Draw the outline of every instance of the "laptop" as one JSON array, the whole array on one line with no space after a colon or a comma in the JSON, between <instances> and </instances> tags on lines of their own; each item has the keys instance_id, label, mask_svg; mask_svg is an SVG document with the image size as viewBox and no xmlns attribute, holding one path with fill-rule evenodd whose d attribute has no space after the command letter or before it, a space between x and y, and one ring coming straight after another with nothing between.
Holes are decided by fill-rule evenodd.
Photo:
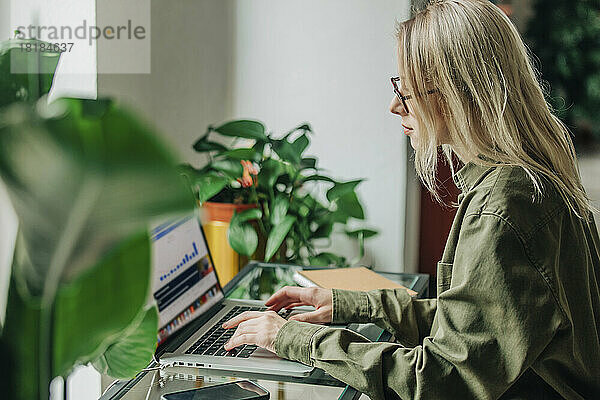
<instances>
[{"instance_id":1,"label":"laptop","mask_svg":"<svg viewBox=\"0 0 600 400\"><path fill-rule=\"evenodd\" d=\"M184 342L173 351L161 353L160 364L181 367L191 367L243 372L294 376L301 377L309 375L314 368L294 361L283 359L271 352L256 346L243 345L228 352L222 347L234 333L235 329L226 330L221 327L222 323L243 311L263 311L267 309L262 301L225 299L201 225L196 215L189 215L178 219L155 225L151 230L153 274L152 293L159 311L158 347L169 349L174 346L165 346L178 334L190 335L186 338L177 338L178 342ZM200 317L209 318L204 324L194 332L184 328ZM296 313L309 311L310 307L291 310L280 310L280 316L287 318Z\"/></svg>"}]
</instances>

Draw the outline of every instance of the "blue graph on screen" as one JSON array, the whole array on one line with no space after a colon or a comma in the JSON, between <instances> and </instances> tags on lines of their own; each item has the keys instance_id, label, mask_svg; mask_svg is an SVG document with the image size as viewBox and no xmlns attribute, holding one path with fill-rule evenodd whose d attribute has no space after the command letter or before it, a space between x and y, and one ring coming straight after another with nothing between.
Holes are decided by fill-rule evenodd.
<instances>
[{"instance_id":1,"label":"blue graph on screen","mask_svg":"<svg viewBox=\"0 0 600 400\"><path fill-rule=\"evenodd\" d=\"M160 277L160 281L162 281L166 279L175 273L191 261L194 257L198 256L198 250L195 242L192 242L193 250L191 253L185 255L178 264L173 267L170 271Z\"/></svg>"}]
</instances>

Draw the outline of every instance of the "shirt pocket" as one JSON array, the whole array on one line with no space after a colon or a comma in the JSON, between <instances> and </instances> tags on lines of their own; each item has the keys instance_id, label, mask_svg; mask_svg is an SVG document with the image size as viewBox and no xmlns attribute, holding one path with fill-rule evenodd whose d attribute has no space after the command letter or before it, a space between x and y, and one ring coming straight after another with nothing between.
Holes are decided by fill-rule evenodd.
<instances>
[{"instance_id":1,"label":"shirt pocket","mask_svg":"<svg viewBox=\"0 0 600 400\"><path fill-rule=\"evenodd\" d=\"M437 263L437 292L438 296L442 293L450 288L452 273L453 263L441 262L441 261Z\"/></svg>"}]
</instances>

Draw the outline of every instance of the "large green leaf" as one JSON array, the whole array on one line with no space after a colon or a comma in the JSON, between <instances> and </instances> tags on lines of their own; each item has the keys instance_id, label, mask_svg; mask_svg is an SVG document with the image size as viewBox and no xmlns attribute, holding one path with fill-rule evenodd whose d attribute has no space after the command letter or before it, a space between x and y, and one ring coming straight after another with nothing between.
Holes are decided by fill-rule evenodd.
<instances>
[{"instance_id":1,"label":"large green leaf","mask_svg":"<svg viewBox=\"0 0 600 400\"><path fill-rule=\"evenodd\" d=\"M269 235L267 241L265 253L265 261L268 262L276 252L279 248L290 230L292 226L296 221L296 216L286 215L282 221L278 225L274 226Z\"/></svg>"},{"instance_id":2,"label":"large green leaf","mask_svg":"<svg viewBox=\"0 0 600 400\"><path fill-rule=\"evenodd\" d=\"M198 197L198 202L203 203L211 198L220 192L230 181L230 179L219 174L214 172L209 172L199 176L195 179L194 184Z\"/></svg>"},{"instance_id":3,"label":"large green leaf","mask_svg":"<svg viewBox=\"0 0 600 400\"><path fill-rule=\"evenodd\" d=\"M310 227L310 223L305 219L299 219L293 227L295 231L299 234L302 240L306 242L306 241L310 240L312 233Z\"/></svg>"},{"instance_id":4,"label":"large green leaf","mask_svg":"<svg viewBox=\"0 0 600 400\"><path fill-rule=\"evenodd\" d=\"M262 155L252 148L240 148L236 149L225 151L216 155L216 157L237 160L248 160L257 162L261 160Z\"/></svg>"},{"instance_id":5,"label":"large green leaf","mask_svg":"<svg viewBox=\"0 0 600 400\"><path fill-rule=\"evenodd\" d=\"M303 204L298 204L296 212L297 210L298 215L302 217L302 218L306 218L310 213L310 208Z\"/></svg>"},{"instance_id":6,"label":"large green leaf","mask_svg":"<svg viewBox=\"0 0 600 400\"><path fill-rule=\"evenodd\" d=\"M327 198L329 201L333 201L351 192L353 192L357 185L361 183L364 180L363 179L345 182L338 182L331 188L327 192Z\"/></svg>"},{"instance_id":7,"label":"large green leaf","mask_svg":"<svg viewBox=\"0 0 600 400\"><path fill-rule=\"evenodd\" d=\"M228 150L226 146L216 142L207 140L206 138L202 138L195 142L193 146L194 150L201 153L205 152L216 151L222 152Z\"/></svg>"},{"instance_id":8,"label":"large green leaf","mask_svg":"<svg viewBox=\"0 0 600 400\"><path fill-rule=\"evenodd\" d=\"M316 169L317 161L317 159L313 157L307 157L301 159L300 168L301 170L308 169Z\"/></svg>"},{"instance_id":9,"label":"large green leaf","mask_svg":"<svg viewBox=\"0 0 600 400\"><path fill-rule=\"evenodd\" d=\"M258 182L259 186L265 189L269 189L273 187L279 176L285 173L285 164L277 160L271 158L264 161L259 172L258 177Z\"/></svg>"},{"instance_id":10,"label":"large green leaf","mask_svg":"<svg viewBox=\"0 0 600 400\"><path fill-rule=\"evenodd\" d=\"M74 364L100 352L108 343L98 346L99 335L93 332L81 333L67 344L72 350L65 350L65 345L54 349L55 329L61 329L54 320L54 301L63 297L62 285L77 282L82 273L101 262L107 252L113 251L123 240L146 230L149 220L162 215L191 209L194 203L192 195L176 172L174 159L150 129L130 113L106 101L62 100L47 108L41 103L35 108L21 103L2 109L0 131L0 173L19 219L19 242L12 270L17 300L8 303L7 315L20 312L19 303L37 312L37 322L28 324L33 328L21 332L24 338L17 338L14 329L5 339L19 349L16 357L25 359L19 340L38 353L39 362L25 364L28 368L17 372L18 385L28 385L39 388L38 397L47 397L47 385L52 377ZM104 307L102 315L112 318L113 304L103 306L108 289L114 295L110 286L102 286L101 294L92 300L99 307ZM131 323L135 311L127 322L114 314L121 331ZM63 304L55 308L60 318L66 318ZM39 382L32 382L32 374L39 377ZM147 274L138 276L140 280L147 279ZM121 308L129 302L119 302ZM60 358L53 362L54 353Z\"/></svg>"},{"instance_id":11,"label":"large green leaf","mask_svg":"<svg viewBox=\"0 0 600 400\"><path fill-rule=\"evenodd\" d=\"M301 155L296 147L295 149L293 144L284 139L279 139L277 140L272 140L271 144L273 149L277 154L283 161L289 162L295 165L300 165Z\"/></svg>"},{"instance_id":12,"label":"large green leaf","mask_svg":"<svg viewBox=\"0 0 600 400\"><path fill-rule=\"evenodd\" d=\"M350 191L335 200L335 204L337 205L337 213L345 216L352 217L359 219L364 219L364 212L355 192Z\"/></svg>"},{"instance_id":13,"label":"large green leaf","mask_svg":"<svg viewBox=\"0 0 600 400\"><path fill-rule=\"evenodd\" d=\"M310 125L311 124L305 123L302 124L296 127L289 131L288 132L284 137L287 138L295 132L302 130L304 133L308 132L312 133L312 129Z\"/></svg>"},{"instance_id":14,"label":"large green leaf","mask_svg":"<svg viewBox=\"0 0 600 400\"><path fill-rule=\"evenodd\" d=\"M235 160L223 159L221 160L217 160L211 163L211 167L216 170L220 171L228 175L233 178L241 177L243 172L243 168L240 161Z\"/></svg>"},{"instance_id":15,"label":"large green leaf","mask_svg":"<svg viewBox=\"0 0 600 400\"><path fill-rule=\"evenodd\" d=\"M258 245L258 236L256 231L252 225L248 221L262 218L262 213L260 209L250 209L239 213L234 213L229 226L227 234L229 243L234 250L240 254L250 256L255 252Z\"/></svg>"},{"instance_id":16,"label":"large green leaf","mask_svg":"<svg viewBox=\"0 0 600 400\"><path fill-rule=\"evenodd\" d=\"M243 223L247 221L260 219L262 216L262 212L260 209L256 208L252 208L247 210L246 210L239 213L234 213L234 215L232 219L233 220L238 223Z\"/></svg>"},{"instance_id":17,"label":"large green leaf","mask_svg":"<svg viewBox=\"0 0 600 400\"><path fill-rule=\"evenodd\" d=\"M261 140L257 140L255 144L252 147L256 152L262 155L263 155L265 144L266 146L266 142Z\"/></svg>"},{"instance_id":18,"label":"large green leaf","mask_svg":"<svg viewBox=\"0 0 600 400\"><path fill-rule=\"evenodd\" d=\"M331 234L333 229L333 225L334 225L333 221L326 221L319 225L317 229L312 233L311 237L314 238L328 238Z\"/></svg>"},{"instance_id":19,"label":"large green leaf","mask_svg":"<svg viewBox=\"0 0 600 400\"><path fill-rule=\"evenodd\" d=\"M214 129L217 132L224 136L237 137L266 141L268 139L265 133L265 128L263 124L257 121L247 120L237 120L235 121L228 122Z\"/></svg>"},{"instance_id":20,"label":"large green leaf","mask_svg":"<svg viewBox=\"0 0 600 400\"><path fill-rule=\"evenodd\" d=\"M119 341L109 346L107 350L98 358L93 363L94 367L100 372L118 379L124 379L131 378L136 375L139 371L148 365L153 356L157 338L158 312L154 306L141 310L136 318L123 334Z\"/></svg>"},{"instance_id":21,"label":"large green leaf","mask_svg":"<svg viewBox=\"0 0 600 400\"><path fill-rule=\"evenodd\" d=\"M283 194L278 194L275 199L272 205L271 210L270 221L273 226L277 225L281 223L286 215L289 207L289 197Z\"/></svg>"},{"instance_id":22,"label":"large green leaf","mask_svg":"<svg viewBox=\"0 0 600 400\"><path fill-rule=\"evenodd\" d=\"M349 221L350 215L348 214L339 207L336 210L330 213L329 217L332 222L337 223L345 224Z\"/></svg>"},{"instance_id":23,"label":"large green leaf","mask_svg":"<svg viewBox=\"0 0 600 400\"><path fill-rule=\"evenodd\" d=\"M43 118L27 107L15 105L6 109L2 119L8 123L0 126L0 170L19 219L20 227L28 257L14 272L23 280L24 287L31 296L41 296L50 270L54 275L50 279L58 280L71 278L80 271L90 267L103 253L121 239L140 229L145 229L148 219L169 212L190 209L193 205L192 195L178 176L173 159L158 142L154 135L127 112L110 105L100 117L83 115L81 106L88 101L59 101L57 108L66 107L66 115L55 118Z\"/></svg>"},{"instance_id":24,"label":"large green leaf","mask_svg":"<svg viewBox=\"0 0 600 400\"><path fill-rule=\"evenodd\" d=\"M231 246L237 253L248 256L252 255L255 252L258 245L258 236L252 225L247 223L241 223L235 224L231 223L228 229L228 241Z\"/></svg>"},{"instance_id":25,"label":"large green leaf","mask_svg":"<svg viewBox=\"0 0 600 400\"><path fill-rule=\"evenodd\" d=\"M293 150L299 155L300 159L302 155L304 151L305 151L309 144L309 140L308 135L304 134L300 136L292 143Z\"/></svg>"},{"instance_id":26,"label":"large green leaf","mask_svg":"<svg viewBox=\"0 0 600 400\"><path fill-rule=\"evenodd\" d=\"M91 269L81 274L74 280L61 286L56 297L54 317L54 337L53 354L55 375L66 375L74 364L84 364L94 360L113 344L123 339L123 333L141 311L147 299L151 274L150 259L150 241L147 233L143 232L126 241L105 257ZM156 342L157 323L155 319L154 331L149 344L146 336L146 347L136 348L144 358L146 365L150 360L146 353L153 350ZM137 367L141 364L139 358L133 358L131 367Z\"/></svg>"},{"instance_id":27,"label":"large green leaf","mask_svg":"<svg viewBox=\"0 0 600 400\"><path fill-rule=\"evenodd\" d=\"M23 298L17 289L17 283L13 275L10 280L10 284L8 293L6 315L2 332L2 339L4 347L10 351L9 359L2 357L3 362L7 362L11 359L16 361L6 367L10 368L12 392L10 387L7 391L9 399L33 399L40 398L40 375L38 367L40 363L39 334L40 307L39 302L29 298ZM17 262L16 258L20 258L20 254L16 253L13 263ZM17 249L20 245L20 239L17 237Z\"/></svg>"}]
</instances>

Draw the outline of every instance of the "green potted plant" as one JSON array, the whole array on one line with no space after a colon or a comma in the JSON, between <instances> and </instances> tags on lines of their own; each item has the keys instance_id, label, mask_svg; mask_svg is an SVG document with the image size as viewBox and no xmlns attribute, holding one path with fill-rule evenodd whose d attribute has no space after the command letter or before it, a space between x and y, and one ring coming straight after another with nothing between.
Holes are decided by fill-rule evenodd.
<instances>
[{"instance_id":1,"label":"green potted plant","mask_svg":"<svg viewBox=\"0 0 600 400\"><path fill-rule=\"evenodd\" d=\"M234 120L216 127L209 126L206 133L195 142L194 148L197 152L207 155L209 161L201 168L195 169L188 165L184 169L200 204L210 207L216 202L247 205L248 209L234 211L228 229L228 242L237 253L259 260L319 266L346 266L357 261L349 262L345 257L329 252L318 251L318 242L329 239L336 225L343 227L348 235L358 239L361 258L364 253L364 240L378 233L371 229L348 230L347 225L350 219L365 220L364 212L355 190L362 180L338 181L324 174L315 157L309 157L304 154L310 142L311 126L303 124L289 131L279 138L267 133L262 122L247 120ZM213 139L213 135L235 139L231 147ZM325 197L320 199L317 192L324 186L328 186ZM241 139L250 142L245 146L238 146Z\"/></svg>"}]
</instances>

